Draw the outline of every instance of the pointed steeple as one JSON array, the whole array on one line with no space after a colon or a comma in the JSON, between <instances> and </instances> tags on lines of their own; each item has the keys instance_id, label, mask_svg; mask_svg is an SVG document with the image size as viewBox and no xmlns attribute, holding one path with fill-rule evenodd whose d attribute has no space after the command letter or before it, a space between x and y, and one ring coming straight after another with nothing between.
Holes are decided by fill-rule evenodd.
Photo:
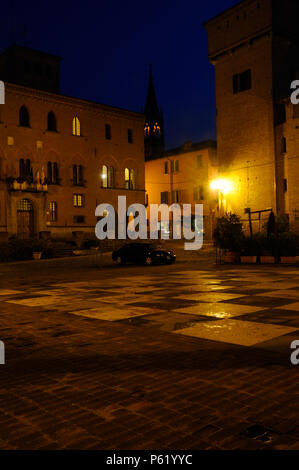
<instances>
[{"instance_id":1,"label":"pointed steeple","mask_svg":"<svg viewBox=\"0 0 299 470\"><path fill-rule=\"evenodd\" d=\"M152 64L150 64L149 69L149 76L148 89L146 101L144 110L144 114L150 118L154 118L158 115L159 111L154 85L152 70Z\"/></svg>"},{"instance_id":2,"label":"pointed steeple","mask_svg":"<svg viewBox=\"0 0 299 470\"><path fill-rule=\"evenodd\" d=\"M144 110L145 118L144 133L145 155L145 159L147 160L158 157L162 155L164 151L164 128L163 113L159 109L156 96L152 71L152 66L150 63L149 73L149 77L148 88L145 106Z\"/></svg>"}]
</instances>

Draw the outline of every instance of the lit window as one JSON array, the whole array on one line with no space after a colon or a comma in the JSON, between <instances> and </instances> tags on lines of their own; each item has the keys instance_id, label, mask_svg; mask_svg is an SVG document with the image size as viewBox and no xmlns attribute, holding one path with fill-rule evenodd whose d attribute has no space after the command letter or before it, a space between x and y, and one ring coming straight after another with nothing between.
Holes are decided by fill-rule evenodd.
<instances>
[{"instance_id":1,"label":"lit window","mask_svg":"<svg viewBox=\"0 0 299 470\"><path fill-rule=\"evenodd\" d=\"M73 194L73 206L76 207L83 207L83 195L81 194Z\"/></svg>"},{"instance_id":2,"label":"lit window","mask_svg":"<svg viewBox=\"0 0 299 470\"><path fill-rule=\"evenodd\" d=\"M76 115L73 119L73 125L72 134L75 136L80 136L81 134L81 128L79 119Z\"/></svg>"},{"instance_id":3,"label":"lit window","mask_svg":"<svg viewBox=\"0 0 299 470\"><path fill-rule=\"evenodd\" d=\"M50 220L53 222L57 221L57 202L53 201L51 202L50 203Z\"/></svg>"},{"instance_id":4,"label":"lit window","mask_svg":"<svg viewBox=\"0 0 299 470\"><path fill-rule=\"evenodd\" d=\"M102 166L101 177L101 187L104 188L113 188L114 186L114 168L111 166L104 165Z\"/></svg>"},{"instance_id":5,"label":"lit window","mask_svg":"<svg viewBox=\"0 0 299 470\"><path fill-rule=\"evenodd\" d=\"M154 124L153 130L154 134L159 135L160 135L161 131L160 127L157 122Z\"/></svg>"},{"instance_id":6,"label":"lit window","mask_svg":"<svg viewBox=\"0 0 299 470\"><path fill-rule=\"evenodd\" d=\"M148 123L146 123L144 129L144 135L147 136L150 134L150 127Z\"/></svg>"},{"instance_id":7,"label":"lit window","mask_svg":"<svg viewBox=\"0 0 299 470\"><path fill-rule=\"evenodd\" d=\"M136 173L134 169L125 168L125 188L128 189L132 189L134 190L136 186Z\"/></svg>"}]
</instances>

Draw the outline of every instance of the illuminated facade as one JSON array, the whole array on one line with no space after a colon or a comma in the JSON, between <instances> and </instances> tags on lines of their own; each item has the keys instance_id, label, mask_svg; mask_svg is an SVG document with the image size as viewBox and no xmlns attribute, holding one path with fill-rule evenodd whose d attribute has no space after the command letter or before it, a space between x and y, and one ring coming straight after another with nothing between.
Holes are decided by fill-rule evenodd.
<instances>
[{"instance_id":1,"label":"illuminated facade","mask_svg":"<svg viewBox=\"0 0 299 470\"><path fill-rule=\"evenodd\" d=\"M145 182L148 204L169 204L176 203L180 204L181 209L183 204L192 204L192 214L194 214L194 204L203 204L204 216L204 223L205 239L211 239L213 226L218 213L217 208L218 201L217 196L214 191L210 189L210 181L217 177L217 155L216 142L212 141L205 141L198 143L186 142L183 146L166 151L160 158L156 158L146 162L145 167ZM169 232L169 226L167 222L163 221L160 216L159 227L164 232Z\"/></svg>"},{"instance_id":2,"label":"illuminated facade","mask_svg":"<svg viewBox=\"0 0 299 470\"><path fill-rule=\"evenodd\" d=\"M14 46L0 57L0 78L4 78L6 89L6 105L0 105L0 230L2 238L14 234L24 238L35 236L44 231L49 231L53 237L71 237L73 231L81 231L93 235L96 223L95 208L99 203L109 203L117 207L117 195L127 195L127 204L144 203L145 192L144 171L144 115L59 94L59 58L25 48Z\"/></svg>"},{"instance_id":3,"label":"illuminated facade","mask_svg":"<svg viewBox=\"0 0 299 470\"><path fill-rule=\"evenodd\" d=\"M220 176L230 181L231 190L225 197L226 209L237 213L244 218L245 208L257 211L272 208L275 213L288 214L292 226L298 229L299 197L295 176L299 168L297 149L299 145L298 120L289 104L290 100L290 85L292 80L298 77L299 65L298 61L299 53L298 42L299 36L298 23L299 5L297 0L246 0L205 23L209 42L209 58L215 69L217 117L217 136L219 167Z\"/></svg>"}]
</instances>

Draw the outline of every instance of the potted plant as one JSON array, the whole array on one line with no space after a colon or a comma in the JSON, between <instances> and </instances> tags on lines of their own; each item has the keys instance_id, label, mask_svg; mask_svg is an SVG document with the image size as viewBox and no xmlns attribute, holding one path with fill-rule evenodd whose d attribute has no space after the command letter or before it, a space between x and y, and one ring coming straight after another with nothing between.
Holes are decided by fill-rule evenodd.
<instances>
[{"instance_id":1,"label":"potted plant","mask_svg":"<svg viewBox=\"0 0 299 470\"><path fill-rule=\"evenodd\" d=\"M33 259L37 260L41 259L42 254L43 250L43 245L41 241L39 240L34 240L33 245Z\"/></svg>"},{"instance_id":2,"label":"potted plant","mask_svg":"<svg viewBox=\"0 0 299 470\"><path fill-rule=\"evenodd\" d=\"M280 235L279 240L279 247L280 263L285 264L296 264L296 255L298 244L298 237L295 233L289 232L285 232Z\"/></svg>"},{"instance_id":3,"label":"potted plant","mask_svg":"<svg viewBox=\"0 0 299 470\"><path fill-rule=\"evenodd\" d=\"M276 261L278 257L278 240L277 236L273 233L270 233L270 234L262 239L261 248L260 259L260 263L263 264L274 264Z\"/></svg>"},{"instance_id":4,"label":"potted plant","mask_svg":"<svg viewBox=\"0 0 299 470\"><path fill-rule=\"evenodd\" d=\"M257 235L253 235L252 237L244 237L242 242L241 249L241 258L240 256L241 263L254 264L256 264L259 250L259 241Z\"/></svg>"},{"instance_id":5,"label":"potted plant","mask_svg":"<svg viewBox=\"0 0 299 470\"><path fill-rule=\"evenodd\" d=\"M213 235L216 246L224 251L224 262L231 263L237 262L239 258L240 249L242 238L243 240L242 225L240 219L236 214L231 213L227 213L222 217L218 219L215 230Z\"/></svg>"}]
</instances>

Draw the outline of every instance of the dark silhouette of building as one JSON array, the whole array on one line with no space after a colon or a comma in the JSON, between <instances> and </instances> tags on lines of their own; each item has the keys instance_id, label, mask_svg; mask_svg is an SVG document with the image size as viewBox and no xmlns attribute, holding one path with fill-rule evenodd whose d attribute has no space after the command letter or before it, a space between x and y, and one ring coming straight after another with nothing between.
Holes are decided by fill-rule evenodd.
<instances>
[{"instance_id":1,"label":"dark silhouette of building","mask_svg":"<svg viewBox=\"0 0 299 470\"><path fill-rule=\"evenodd\" d=\"M1 80L10 83L53 93L60 93L60 64L61 58L57 56L14 44L13 43L5 52L0 55L0 74Z\"/></svg>"},{"instance_id":2,"label":"dark silhouette of building","mask_svg":"<svg viewBox=\"0 0 299 470\"><path fill-rule=\"evenodd\" d=\"M144 110L145 118L144 135L145 157L145 161L161 157L164 151L164 125L163 114L161 110L159 110L154 86L152 71L152 67L150 64L148 89L146 101Z\"/></svg>"}]
</instances>

